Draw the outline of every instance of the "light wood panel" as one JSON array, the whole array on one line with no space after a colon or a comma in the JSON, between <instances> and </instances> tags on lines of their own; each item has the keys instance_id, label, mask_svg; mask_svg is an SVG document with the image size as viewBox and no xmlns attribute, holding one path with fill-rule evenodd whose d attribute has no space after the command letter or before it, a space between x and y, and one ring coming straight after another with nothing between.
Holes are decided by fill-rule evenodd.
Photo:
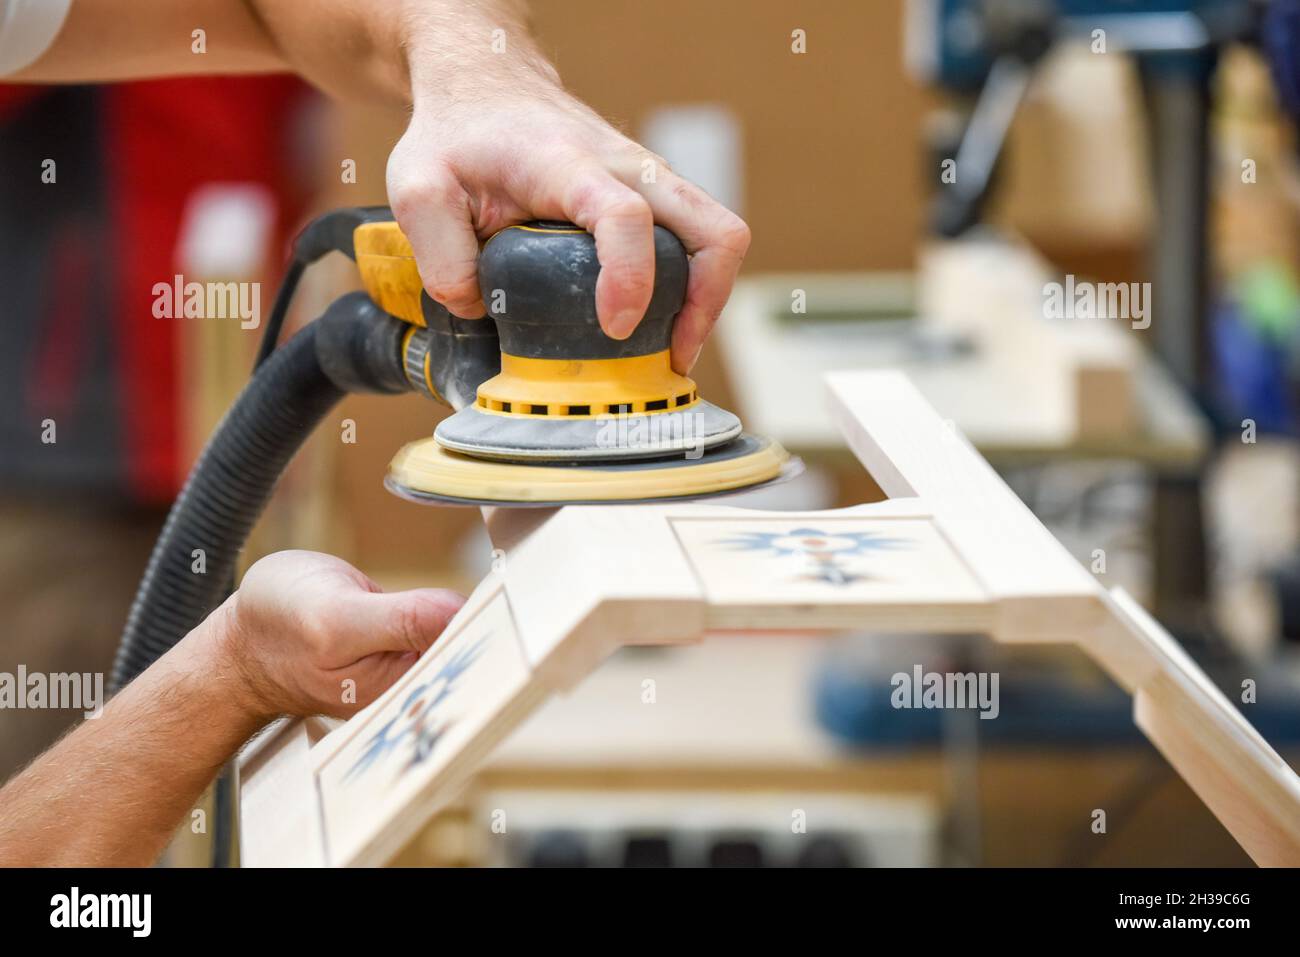
<instances>
[{"instance_id":1,"label":"light wood panel","mask_svg":"<svg viewBox=\"0 0 1300 957\"><path fill-rule=\"evenodd\" d=\"M828 631L848 627L868 631L978 630L1001 642L1074 642L1135 697L1135 721L1251 856L1261 864L1300 864L1300 780L1158 624L1122 593L1109 594L1064 550L961 435L939 417L902 374L843 373L828 377L833 410L853 450L891 500L834 512L775 513L712 505L572 507L522 517L499 509L486 516L503 554L436 646L377 703L312 745L304 762L302 735L289 728L255 750L245 791L245 860L258 863L324 861L333 865L380 864L392 858L516 724L551 693L571 687L620 645L696 641L712 628L761 625ZM281 807L313 808L320 826L313 830L292 817L279 832L270 816Z\"/></svg>"}]
</instances>

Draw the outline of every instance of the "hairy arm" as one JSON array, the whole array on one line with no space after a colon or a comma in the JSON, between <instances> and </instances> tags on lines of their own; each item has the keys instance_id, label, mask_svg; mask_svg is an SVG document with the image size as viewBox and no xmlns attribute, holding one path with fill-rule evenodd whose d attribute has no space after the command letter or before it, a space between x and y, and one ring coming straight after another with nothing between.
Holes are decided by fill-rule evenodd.
<instances>
[{"instance_id":1,"label":"hairy arm","mask_svg":"<svg viewBox=\"0 0 1300 957\"><path fill-rule=\"evenodd\" d=\"M44 83L80 83L114 81L170 75L217 74L284 71L289 68L251 3L228 0L73 0L62 28L49 48L34 64L4 79L19 82ZM205 53L194 52L193 31L203 29Z\"/></svg>"},{"instance_id":2,"label":"hairy arm","mask_svg":"<svg viewBox=\"0 0 1300 957\"><path fill-rule=\"evenodd\" d=\"M50 49L35 63L11 77L20 82L97 82L172 75L242 73L292 70L333 95L346 99L371 99L409 106L416 90L451 99L488 85L535 82L540 76L555 84L555 75L530 39L523 0L183 0L73 0L67 19ZM499 52L490 49L493 30L507 31L510 42ZM195 30L203 30L202 52L196 52Z\"/></svg>"},{"instance_id":3,"label":"hairy arm","mask_svg":"<svg viewBox=\"0 0 1300 957\"><path fill-rule=\"evenodd\" d=\"M597 314L608 336L628 337L644 315L653 289L653 224L675 231L692 257L686 300L673 328L672 363L678 372L688 372L727 301L751 238L744 222L568 93L530 35L523 0L74 0L67 23L49 51L16 78L34 82L110 80L159 75L293 70L336 97L411 108L410 124L388 160L388 199L413 248L427 293L459 317L474 318L486 315L477 280L479 243L503 227L532 219L571 220L594 234L601 270L596 289ZM205 53L193 53L192 31L205 29Z\"/></svg>"},{"instance_id":4,"label":"hairy arm","mask_svg":"<svg viewBox=\"0 0 1300 957\"><path fill-rule=\"evenodd\" d=\"M464 599L437 588L386 594L364 575L336 558L307 552L282 552L261 560L250 569L237 593L116 696L96 719L89 718L0 790L0 866L145 866L153 863L219 770L256 731L278 714L349 716L374 699L412 665L437 638ZM355 686L355 696L342 694L345 681Z\"/></svg>"},{"instance_id":5,"label":"hairy arm","mask_svg":"<svg viewBox=\"0 0 1300 957\"><path fill-rule=\"evenodd\" d=\"M181 821L225 762L259 728L234 675L222 665L214 650L214 623L209 619L112 700L97 719L87 720L0 790L0 863L9 866L145 866L157 859Z\"/></svg>"}]
</instances>

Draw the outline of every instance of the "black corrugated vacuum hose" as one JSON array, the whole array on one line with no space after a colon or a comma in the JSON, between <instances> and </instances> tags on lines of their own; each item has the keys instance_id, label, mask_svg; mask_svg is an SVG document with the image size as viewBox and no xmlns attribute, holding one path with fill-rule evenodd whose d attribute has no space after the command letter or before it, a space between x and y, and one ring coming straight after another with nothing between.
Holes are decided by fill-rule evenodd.
<instances>
[{"instance_id":1,"label":"black corrugated vacuum hose","mask_svg":"<svg viewBox=\"0 0 1300 957\"><path fill-rule=\"evenodd\" d=\"M319 319L277 350L279 337L300 278L308 266L335 250L355 259L352 234L363 223L393 219L386 207L333 210L310 223L295 240L292 257L266 326L251 380L211 438L168 516L132 605L110 680L110 691L120 690L203 620L232 591L237 557L286 465L319 421L349 391L392 393L408 391L401 354L405 325L384 313L361 292L340 299ZM235 776L229 766L218 778L214 794L213 866L228 867L233 851L235 824Z\"/></svg>"},{"instance_id":2,"label":"black corrugated vacuum hose","mask_svg":"<svg viewBox=\"0 0 1300 957\"><path fill-rule=\"evenodd\" d=\"M375 206L337 209L323 214L308 224L294 240L291 258L267 322L255 361L254 371L268 359L276 347L298 284L307 267L333 252L339 252L355 260L353 235L358 227L367 223L392 221L394 217L389 207Z\"/></svg>"},{"instance_id":3,"label":"black corrugated vacuum hose","mask_svg":"<svg viewBox=\"0 0 1300 957\"><path fill-rule=\"evenodd\" d=\"M363 293L352 293L335 302L320 319L308 325L262 362L211 438L171 510L134 599L115 663L110 688L117 691L149 666L205 618L225 598L239 554L287 464L318 423L347 392L397 393L410 390L403 369L401 350L405 324L383 312Z\"/></svg>"}]
</instances>

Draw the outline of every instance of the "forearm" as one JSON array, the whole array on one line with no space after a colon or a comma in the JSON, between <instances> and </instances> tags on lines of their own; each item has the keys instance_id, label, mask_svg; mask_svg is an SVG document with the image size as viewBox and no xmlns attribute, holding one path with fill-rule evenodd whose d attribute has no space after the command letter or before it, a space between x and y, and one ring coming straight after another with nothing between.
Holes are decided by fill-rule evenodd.
<instances>
[{"instance_id":1,"label":"forearm","mask_svg":"<svg viewBox=\"0 0 1300 957\"><path fill-rule=\"evenodd\" d=\"M161 76L271 72L287 69L286 63L250 4L233 0L73 0L65 21L50 47L30 66L2 79L6 81L45 83L108 82ZM193 33L203 31L200 44Z\"/></svg>"},{"instance_id":2,"label":"forearm","mask_svg":"<svg viewBox=\"0 0 1300 957\"><path fill-rule=\"evenodd\" d=\"M0 790L0 864L11 866L145 866L153 863L221 767L263 722L243 702L238 676L224 672L218 647L226 612L219 611L115 697L97 719L86 721Z\"/></svg>"},{"instance_id":3,"label":"forearm","mask_svg":"<svg viewBox=\"0 0 1300 957\"><path fill-rule=\"evenodd\" d=\"M369 97L404 106L425 101L447 102L507 88L534 89L539 82L555 84L555 73L530 37L526 0L248 0L272 39L294 69L321 88L342 99Z\"/></svg>"},{"instance_id":4,"label":"forearm","mask_svg":"<svg viewBox=\"0 0 1300 957\"><path fill-rule=\"evenodd\" d=\"M554 82L554 74L529 37L525 0L185 0L74 0L67 20L49 52L12 79L34 82L90 82L165 75L264 72L290 68L335 97L404 106L427 99L442 100L481 90ZM195 53L192 34L197 28L205 31L203 53Z\"/></svg>"},{"instance_id":5,"label":"forearm","mask_svg":"<svg viewBox=\"0 0 1300 957\"><path fill-rule=\"evenodd\" d=\"M510 92L535 96L545 87L559 88L558 74L537 46L530 29L527 0L407 0L407 44L414 103L433 105L454 100L472 101L487 93Z\"/></svg>"}]
</instances>

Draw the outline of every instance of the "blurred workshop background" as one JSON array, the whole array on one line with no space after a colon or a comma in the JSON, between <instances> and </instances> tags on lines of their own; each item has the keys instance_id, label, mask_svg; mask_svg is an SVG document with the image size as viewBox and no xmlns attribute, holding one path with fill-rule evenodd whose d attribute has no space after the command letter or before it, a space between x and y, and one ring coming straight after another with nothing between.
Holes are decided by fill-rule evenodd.
<instances>
[{"instance_id":1,"label":"blurred workshop background","mask_svg":"<svg viewBox=\"0 0 1300 957\"><path fill-rule=\"evenodd\" d=\"M664 0L534 0L537 29L569 87L748 219L755 239L740 284L696 372L703 391L810 462L799 481L736 500L755 507L813 509L853 504L880 494L841 444L824 410L819 374L835 368L902 367L1100 580L1139 595L1211 674L1247 717L1293 765L1300 754L1300 306L1296 134L1253 26L1259 5L1242 1ZM1073 650L994 646L983 637L721 635L693 648L625 650L570 694L546 704L400 858L403 863L710 865L1245 865L1249 859L1132 724L1130 699ZM289 237L311 212L384 201L385 160L405 117L336 107L291 80L175 80L103 90L0 90L0 169L46 155L70 135L96 144L59 173L85 181L82 199L53 210L31 195L0 195L0 607L0 670L106 671L149 548L190 461L247 376L260 332L234 321L155 318L150 290L156 281L261 281L267 311ZM291 469L246 558L291 546L335 552L390 588L435 583L470 590L492 560L477 511L414 507L385 493L381 478L395 449L432 429L442 412L420 398L349 398ZM932 670L1000 672L1002 713L894 711L889 676L920 661ZM45 748L74 715L9 712L0 717L0 776ZM355 280L343 259L309 276L298 323ZM1068 302L1083 287L1115 292L1098 310L1052 308L1056 283ZM206 861L203 835L186 834L170 854L176 865ZM33 438L45 417L59 420L57 453ZM792 809L805 811L813 841L792 839ZM512 807L509 835L492 833L492 808ZM1107 808L1107 834L1093 833L1094 808Z\"/></svg>"}]
</instances>

